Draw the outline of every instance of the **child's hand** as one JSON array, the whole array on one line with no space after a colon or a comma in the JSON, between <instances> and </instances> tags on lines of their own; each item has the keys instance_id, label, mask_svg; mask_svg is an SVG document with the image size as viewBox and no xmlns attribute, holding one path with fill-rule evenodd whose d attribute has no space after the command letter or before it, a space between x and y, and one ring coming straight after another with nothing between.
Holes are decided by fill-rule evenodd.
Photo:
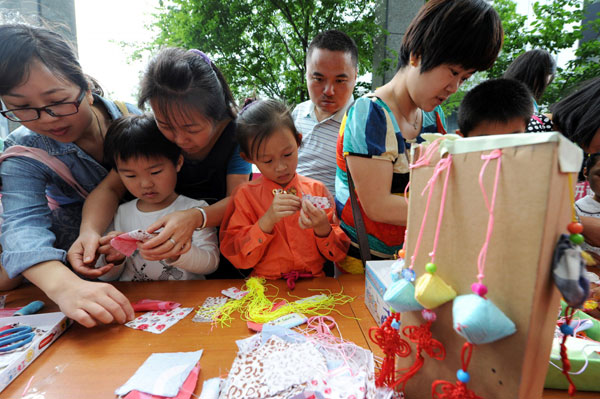
<instances>
[{"instance_id":1,"label":"child's hand","mask_svg":"<svg viewBox=\"0 0 600 399\"><path fill-rule=\"evenodd\" d=\"M289 194L275 194L271 206L263 216L259 220L259 226L263 232L268 234L272 233L274 227L282 218L293 215L295 213L301 208L301 199L295 195Z\"/></svg>"},{"instance_id":2,"label":"child's hand","mask_svg":"<svg viewBox=\"0 0 600 399\"><path fill-rule=\"evenodd\" d=\"M123 232L117 231L112 231L107 234L99 239L99 244L98 253L105 255L105 259L107 263L115 264L119 264L123 262L126 256L114 249L110 244L111 240L119 235L123 234Z\"/></svg>"},{"instance_id":3,"label":"child's hand","mask_svg":"<svg viewBox=\"0 0 600 399\"><path fill-rule=\"evenodd\" d=\"M299 219L298 219L300 227L304 229L312 228L317 236L322 237L328 236L332 229L326 213L324 210L316 207L308 200L304 200L302 203L300 215Z\"/></svg>"}]
</instances>

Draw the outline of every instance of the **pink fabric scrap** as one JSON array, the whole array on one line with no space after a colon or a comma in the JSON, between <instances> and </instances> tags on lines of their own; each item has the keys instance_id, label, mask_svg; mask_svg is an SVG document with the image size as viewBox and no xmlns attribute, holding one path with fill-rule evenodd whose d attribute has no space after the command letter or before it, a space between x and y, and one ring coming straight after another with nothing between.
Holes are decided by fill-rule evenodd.
<instances>
[{"instance_id":1,"label":"pink fabric scrap","mask_svg":"<svg viewBox=\"0 0 600 399\"><path fill-rule=\"evenodd\" d=\"M263 327L263 324L250 321L247 321L247 327L251 330L257 332L261 332ZM278 309L287 303L286 299L281 301L276 303L271 307L271 312L272 312Z\"/></svg>"},{"instance_id":2,"label":"pink fabric scrap","mask_svg":"<svg viewBox=\"0 0 600 399\"><path fill-rule=\"evenodd\" d=\"M137 312L145 311L168 310L172 310L182 305L176 302L156 300L150 299L142 299L137 302L132 304L133 310Z\"/></svg>"},{"instance_id":3,"label":"pink fabric scrap","mask_svg":"<svg viewBox=\"0 0 600 399\"><path fill-rule=\"evenodd\" d=\"M8 308L0 309L0 317L8 317L13 316L13 315L16 311L21 309L21 307L18 307L14 308Z\"/></svg>"},{"instance_id":4,"label":"pink fabric scrap","mask_svg":"<svg viewBox=\"0 0 600 399\"><path fill-rule=\"evenodd\" d=\"M126 233L124 233L114 238L110 242L111 246L118 251L126 256L130 256L134 253L137 248L137 242L143 242L155 236L140 229Z\"/></svg>"},{"instance_id":5,"label":"pink fabric scrap","mask_svg":"<svg viewBox=\"0 0 600 399\"><path fill-rule=\"evenodd\" d=\"M175 399L189 399L193 393L197 384L200 369L200 365L198 364L192 370L181 387L177 396L171 398ZM125 399L166 399L169 397L154 395L142 392L135 390L131 390L125 397Z\"/></svg>"}]
</instances>

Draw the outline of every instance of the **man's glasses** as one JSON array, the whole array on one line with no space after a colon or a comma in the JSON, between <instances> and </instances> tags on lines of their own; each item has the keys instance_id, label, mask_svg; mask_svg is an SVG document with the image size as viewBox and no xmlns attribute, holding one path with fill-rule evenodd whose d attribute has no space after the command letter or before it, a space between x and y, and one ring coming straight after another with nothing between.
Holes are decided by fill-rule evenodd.
<instances>
[{"instance_id":1,"label":"man's glasses","mask_svg":"<svg viewBox=\"0 0 600 399\"><path fill-rule=\"evenodd\" d=\"M84 98L86 93L86 91L82 89L75 102L64 102L38 108L22 108L5 110L0 112L3 116L12 121L17 122L27 122L39 119L42 111L43 111L54 117L59 117L72 115L77 113L80 105Z\"/></svg>"}]
</instances>

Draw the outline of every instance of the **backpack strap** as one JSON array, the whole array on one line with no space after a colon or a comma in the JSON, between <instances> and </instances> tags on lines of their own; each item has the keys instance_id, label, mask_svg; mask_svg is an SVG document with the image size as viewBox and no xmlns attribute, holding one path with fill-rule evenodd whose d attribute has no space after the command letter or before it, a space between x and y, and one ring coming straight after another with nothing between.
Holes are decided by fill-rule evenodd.
<instances>
[{"instance_id":1,"label":"backpack strap","mask_svg":"<svg viewBox=\"0 0 600 399\"><path fill-rule=\"evenodd\" d=\"M360 208L359 206L354 184L348 164L347 158L343 158L345 159L351 203L352 210L356 234L359 246L359 251L363 265L366 269L366 261L371 260L370 249L366 229Z\"/></svg>"},{"instance_id":2,"label":"backpack strap","mask_svg":"<svg viewBox=\"0 0 600 399\"><path fill-rule=\"evenodd\" d=\"M38 161L47 166L57 174L75 190L81 197L85 199L89 193L76 181L67 165L55 156L50 155L44 150L37 148L16 145L8 148L0 155L0 163L7 158L17 156L27 157Z\"/></svg>"},{"instance_id":3,"label":"backpack strap","mask_svg":"<svg viewBox=\"0 0 600 399\"><path fill-rule=\"evenodd\" d=\"M130 113L126 105L123 101L118 101L117 99L114 103L117 107L123 116L126 116L130 114Z\"/></svg>"}]
</instances>

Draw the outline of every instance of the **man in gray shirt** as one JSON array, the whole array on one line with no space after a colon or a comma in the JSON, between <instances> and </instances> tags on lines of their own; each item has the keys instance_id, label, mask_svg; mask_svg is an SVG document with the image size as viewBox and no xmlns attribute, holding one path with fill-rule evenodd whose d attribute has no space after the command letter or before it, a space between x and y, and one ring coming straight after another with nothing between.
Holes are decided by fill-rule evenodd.
<instances>
[{"instance_id":1,"label":"man in gray shirt","mask_svg":"<svg viewBox=\"0 0 600 399\"><path fill-rule=\"evenodd\" d=\"M352 94L357 78L358 51L355 42L346 34L337 30L329 30L320 33L313 38L308 48L306 64L306 77L310 100L297 105L292 114L297 129L303 136L302 145L299 150L297 172L301 175L313 178L324 183L331 193L335 195L336 155L336 144L340 126L345 113L354 100Z\"/></svg>"}]
</instances>

